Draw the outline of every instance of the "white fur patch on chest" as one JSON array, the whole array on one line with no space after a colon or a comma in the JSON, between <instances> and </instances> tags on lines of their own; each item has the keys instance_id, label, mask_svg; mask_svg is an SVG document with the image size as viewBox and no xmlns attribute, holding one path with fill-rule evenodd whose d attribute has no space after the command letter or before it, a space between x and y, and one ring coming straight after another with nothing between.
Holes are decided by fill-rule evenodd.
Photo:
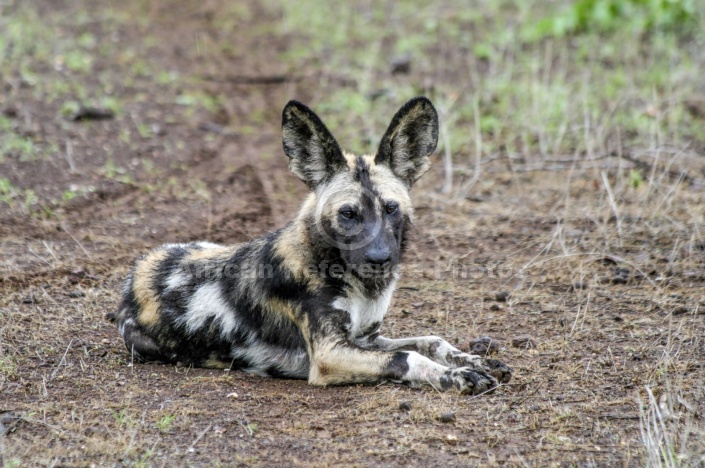
<instances>
[{"instance_id":1,"label":"white fur patch on chest","mask_svg":"<svg viewBox=\"0 0 705 468\"><path fill-rule=\"evenodd\" d=\"M359 336L361 332L368 330L371 325L375 323L381 323L389 308L396 285L396 278L389 285L377 298L370 298L358 292L351 293L350 295L337 298L331 305L337 309L345 311L350 315L351 323L348 333L350 338L354 339Z\"/></svg>"}]
</instances>

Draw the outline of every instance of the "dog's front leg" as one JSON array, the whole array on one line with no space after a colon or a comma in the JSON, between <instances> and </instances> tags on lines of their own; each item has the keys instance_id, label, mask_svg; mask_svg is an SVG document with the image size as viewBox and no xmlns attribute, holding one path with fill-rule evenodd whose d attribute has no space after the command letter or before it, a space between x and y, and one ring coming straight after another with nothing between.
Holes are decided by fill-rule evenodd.
<instances>
[{"instance_id":1,"label":"dog's front leg","mask_svg":"<svg viewBox=\"0 0 705 468\"><path fill-rule=\"evenodd\" d=\"M479 394L497 386L497 380L479 366L452 368L434 361L413 350L393 351L366 349L350 341L345 330L332 320L318 320L314 318L309 323L309 333L306 337L310 359L309 382L314 385L332 385L354 383L370 383L388 380L405 382L413 386L428 385L442 391L454 389L464 393Z\"/></svg>"},{"instance_id":2,"label":"dog's front leg","mask_svg":"<svg viewBox=\"0 0 705 468\"><path fill-rule=\"evenodd\" d=\"M500 361L462 352L440 337L434 336L392 339L374 335L359 342L362 347L386 351L409 350L414 351L444 366L454 368L462 368L466 367L481 369L490 374L500 382L505 383L511 381L512 369Z\"/></svg>"}]
</instances>

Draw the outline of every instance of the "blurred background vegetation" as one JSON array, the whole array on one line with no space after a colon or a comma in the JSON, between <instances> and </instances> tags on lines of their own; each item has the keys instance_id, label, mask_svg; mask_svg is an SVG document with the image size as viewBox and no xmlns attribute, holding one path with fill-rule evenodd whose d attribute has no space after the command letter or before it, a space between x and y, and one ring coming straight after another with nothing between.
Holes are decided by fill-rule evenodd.
<instances>
[{"instance_id":1,"label":"blurred background vegetation","mask_svg":"<svg viewBox=\"0 0 705 468\"><path fill-rule=\"evenodd\" d=\"M207 69L223 66L223 57L237 58L261 52L240 47L232 35L249 23L246 33L277 45L272 68L299 79L300 87L310 90L310 103L322 114L350 151L371 152L383 131L389 111L414 94L428 94L439 108L442 124L440 149L446 162L446 192L455 178L478 173L479 164L501 157L513 165L570 157L596 158L662 148L701 150L705 141L705 87L701 72L705 69L705 2L694 0L591 0L555 1L483 0L470 3L456 0L363 2L307 0L286 3L268 0L261 4L238 2L218 5L208 33L192 40ZM185 19L203 7L197 2L148 2L133 0L127 10L98 7L65 14L12 3L0 21L0 71L35 89L34 97L66 117L87 100L117 113L130 113L136 103L151 99L168 99L191 116L199 110L216 114L230 97L218 91L204 92L200 76L160 68L142 55L160 42L150 30L160 7L175 10ZM61 141L39 139L13 131L8 117L0 116L2 153L27 161L58 151ZM131 23L143 31L142 49L133 46L123 49L110 41L98 40L88 25L97 20L120 24ZM233 131L254 132L266 120L261 109L252 111L248 121L233 122ZM130 86L145 79L165 91L158 97ZM5 100L21 95L21 85L11 85ZM135 129L144 138L150 136L150 127L138 122ZM97 77L101 90L85 85ZM119 78L104 64L121 68ZM126 143L131 139L123 128L119 138ZM12 189L1 190L7 198Z\"/></svg>"},{"instance_id":2,"label":"blurred background vegetation","mask_svg":"<svg viewBox=\"0 0 705 468\"><path fill-rule=\"evenodd\" d=\"M448 134L445 138L453 153L466 154L478 149L488 156L499 151L530 158L582 153L592 156L630 145L683 144L691 140L705 141L705 133L699 100L705 96L702 81L705 4L691 0L581 0L573 2L491 1L468 3L451 1L366 3L306 1L283 5L283 29L305 36L285 54L288 60L335 71L345 70L356 78L360 89L345 89L322 98L324 111L344 110L356 115L371 115L378 97L393 95L395 101L420 93L432 94L443 115ZM420 70L423 79L405 79L406 68Z\"/></svg>"}]
</instances>

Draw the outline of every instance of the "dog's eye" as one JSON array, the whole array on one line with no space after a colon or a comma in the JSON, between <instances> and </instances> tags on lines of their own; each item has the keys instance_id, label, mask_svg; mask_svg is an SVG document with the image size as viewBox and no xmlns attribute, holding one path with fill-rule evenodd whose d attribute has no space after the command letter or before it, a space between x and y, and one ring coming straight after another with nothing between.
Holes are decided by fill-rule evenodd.
<instances>
[{"instance_id":1,"label":"dog's eye","mask_svg":"<svg viewBox=\"0 0 705 468\"><path fill-rule=\"evenodd\" d=\"M351 219L353 218L355 214L353 210L349 208L345 207L339 211L339 212L342 217L346 219Z\"/></svg>"},{"instance_id":2,"label":"dog's eye","mask_svg":"<svg viewBox=\"0 0 705 468\"><path fill-rule=\"evenodd\" d=\"M398 209L398 204L395 202L390 202L386 204L385 209L388 214L391 214L397 211Z\"/></svg>"}]
</instances>

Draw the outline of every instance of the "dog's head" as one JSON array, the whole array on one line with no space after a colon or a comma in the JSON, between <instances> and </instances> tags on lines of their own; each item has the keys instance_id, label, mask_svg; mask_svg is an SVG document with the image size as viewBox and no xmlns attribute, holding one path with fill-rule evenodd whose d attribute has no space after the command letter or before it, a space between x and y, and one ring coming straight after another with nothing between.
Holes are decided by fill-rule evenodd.
<instances>
[{"instance_id":1,"label":"dog's head","mask_svg":"<svg viewBox=\"0 0 705 468\"><path fill-rule=\"evenodd\" d=\"M282 123L284 152L289 156L289 169L307 184L312 193L299 215L310 227L311 242L326 252L325 257L342 264L328 267L333 275L340 269L357 277L365 284L373 285L388 277L399 263L406 231L410 227L413 211L408 192L415 181L429 169L430 156L436 148L438 136L438 120L436 110L426 97L418 97L409 101L397 112L382 139L376 154L358 156L342 152L333 136L315 113L300 102L290 101L284 109Z\"/></svg>"}]
</instances>

